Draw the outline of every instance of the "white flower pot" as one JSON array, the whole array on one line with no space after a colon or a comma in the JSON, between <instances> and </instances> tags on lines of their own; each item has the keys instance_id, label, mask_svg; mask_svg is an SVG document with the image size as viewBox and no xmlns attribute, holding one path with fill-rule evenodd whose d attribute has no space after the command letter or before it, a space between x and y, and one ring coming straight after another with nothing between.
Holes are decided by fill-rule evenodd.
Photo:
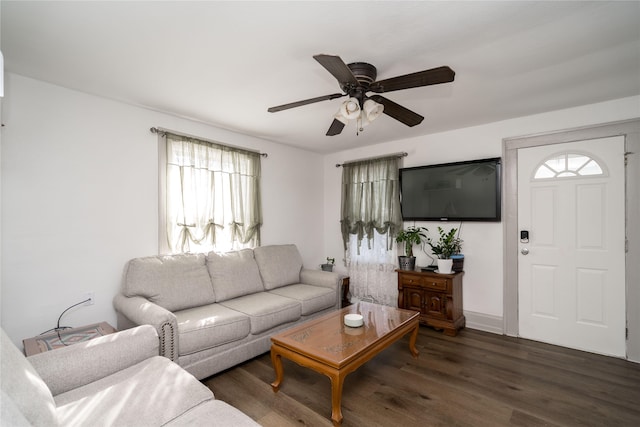
<instances>
[{"instance_id":1,"label":"white flower pot","mask_svg":"<svg viewBox=\"0 0 640 427\"><path fill-rule=\"evenodd\" d=\"M452 273L452 269L453 261L452 259L437 259L438 271L438 273L445 274L450 274Z\"/></svg>"}]
</instances>

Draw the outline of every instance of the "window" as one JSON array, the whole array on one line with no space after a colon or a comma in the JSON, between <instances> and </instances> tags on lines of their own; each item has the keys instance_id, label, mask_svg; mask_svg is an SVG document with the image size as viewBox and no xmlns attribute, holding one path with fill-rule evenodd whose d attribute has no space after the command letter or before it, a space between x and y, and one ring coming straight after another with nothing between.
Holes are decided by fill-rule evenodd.
<instances>
[{"instance_id":1,"label":"window","mask_svg":"<svg viewBox=\"0 0 640 427\"><path fill-rule=\"evenodd\" d=\"M343 164L342 185L341 216L341 224L343 241L346 248L350 234L356 234L358 247L365 236L370 241L374 236L374 230L381 234L388 233L393 239L401 229L403 224L400 209L398 156L390 157Z\"/></svg>"},{"instance_id":2,"label":"window","mask_svg":"<svg viewBox=\"0 0 640 427\"><path fill-rule=\"evenodd\" d=\"M194 138L163 132L159 134L166 144L166 172L164 190L164 222L166 242L170 253L193 252L224 251L259 246L262 221L260 194L260 154Z\"/></svg>"},{"instance_id":3,"label":"window","mask_svg":"<svg viewBox=\"0 0 640 427\"><path fill-rule=\"evenodd\" d=\"M400 209L398 156L351 163L343 165L342 183L341 224L347 264L349 271L352 294L355 298L392 306L397 306L397 283L396 264L397 246L394 239L402 228L403 224Z\"/></svg>"},{"instance_id":4,"label":"window","mask_svg":"<svg viewBox=\"0 0 640 427\"><path fill-rule=\"evenodd\" d=\"M604 175L603 169L597 161L586 155L578 153L563 153L552 157L544 161L536 170L534 177L535 180L543 179L564 178L582 176L591 176Z\"/></svg>"}]
</instances>

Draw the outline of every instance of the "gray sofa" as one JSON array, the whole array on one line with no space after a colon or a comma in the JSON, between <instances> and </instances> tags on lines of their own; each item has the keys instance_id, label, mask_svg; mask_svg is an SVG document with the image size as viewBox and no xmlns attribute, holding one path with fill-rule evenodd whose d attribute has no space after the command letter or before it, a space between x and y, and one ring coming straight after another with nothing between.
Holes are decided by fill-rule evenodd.
<instances>
[{"instance_id":1,"label":"gray sofa","mask_svg":"<svg viewBox=\"0 0 640 427\"><path fill-rule=\"evenodd\" d=\"M154 328L150 326L143 326L28 357L24 356L2 330L0 345L1 376L0 425L13 427L28 426L176 426L192 425L256 427L260 425L240 411L221 401L215 400L212 392L178 365L166 358L158 356L159 340Z\"/></svg>"},{"instance_id":2,"label":"gray sofa","mask_svg":"<svg viewBox=\"0 0 640 427\"><path fill-rule=\"evenodd\" d=\"M160 354L176 362L200 380L268 351L270 347L270 336L295 324L339 308L340 302L340 276L336 273L303 268L302 259L296 245L272 245L220 254L212 253L144 257L130 260L124 268L121 292L113 299L118 318L117 325L120 330L144 324L154 325L161 339Z\"/></svg>"}]
</instances>

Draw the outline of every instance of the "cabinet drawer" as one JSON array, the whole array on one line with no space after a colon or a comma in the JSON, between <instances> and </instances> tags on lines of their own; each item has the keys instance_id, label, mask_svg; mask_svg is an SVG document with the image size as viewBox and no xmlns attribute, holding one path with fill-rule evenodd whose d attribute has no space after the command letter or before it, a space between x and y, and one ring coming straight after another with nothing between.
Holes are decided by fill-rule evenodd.
<instances>
[{"instance_id":1,"label":"cabinet drawer","mask_svg":"<svg viewBox=\"0 0 640 427\"><path fill-rule=\"evenodd\" d=\"M449 280L447 279L441 279L437 278L427 277L428 278L424 278L423 286L429 289L441 291L447 291L448 287Z\"/></svg>"},{"instance_id":2,"label":"cabinet drawer","mask_svg":"<svg viewBox=\"0 0 640 427\"><path fill-rule=\"evenodd\" d=\"M404 287L408 286L425 288L426 289L445 292L449 290L449 286L450 280L446 278L432 277L428 276L424 276L413 274L401 274L399 278L400 283Z\"/></svg>"},{"instance_id":3,"label":"cabinet drawer","mask_svg":"<svg viewBox=\"0 0 640 427\"><path fill-rule=\"evenodd\" d=\"M404 286L423 286L424 284L424 278L418 275L407 274L403 274L401 275L400 276L400 283Z\"/></svg>"}]
</instances>

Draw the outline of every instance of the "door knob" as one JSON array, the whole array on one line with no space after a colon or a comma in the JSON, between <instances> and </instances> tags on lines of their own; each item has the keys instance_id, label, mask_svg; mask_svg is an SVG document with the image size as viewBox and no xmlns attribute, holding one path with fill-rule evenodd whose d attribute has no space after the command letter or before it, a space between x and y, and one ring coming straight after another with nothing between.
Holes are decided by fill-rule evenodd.
<instances>
[{"instance_id":1,"label":"door knob","mask_svg":"<svg viewBox=\"0 0 640 427\"><path fill-rule=\"evenodd\" d=\"M529 254L529 249L525 247L526 248L522 248L521 250L521 254L525 255Z\"/></svg>"}]
</instances>

